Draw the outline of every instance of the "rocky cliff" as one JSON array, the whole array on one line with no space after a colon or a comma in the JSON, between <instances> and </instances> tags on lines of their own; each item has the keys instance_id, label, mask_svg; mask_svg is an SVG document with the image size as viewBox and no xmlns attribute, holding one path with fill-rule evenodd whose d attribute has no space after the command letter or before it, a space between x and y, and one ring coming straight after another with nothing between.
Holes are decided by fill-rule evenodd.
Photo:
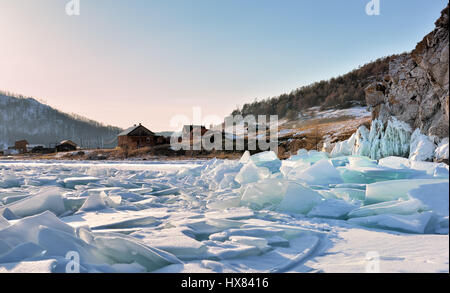
<instances>
[{"instance_id":1,"label":"rocky cliff","mask_svg":"<svg viewBox=\"0 0 450 293\"><path fill-rule=\"evenodd\" d=\"M385 76L384 80L370 85L366 90L366 104L371 107L374 119L378 118L385 123L392 116L407 123L414 129L419 128L422 133L431 136L436 136L441 139L449 136L449 32L448 28L449 20L449 6L442 11L441 17L436 22L436 28L421 41L411 53L402 55L392 60L389 66L389 74Z\"/></svg>"},{"instance_id":2,"label":"rocky cliff","mask_svg":"<svg viewBox=\"0 0 450 293\"><path fill-rule=\"evenodd\" d=\"M449 31L449 6L442 11L440 18L435 22L436 28L422 40L411 53L406 53L392 59L389 64L388 74L384 76L383 80L370 84L365 91L367 104L372 112L372 123L370 131L363 127L358 130L348 141L338 143L333 151L334 155L341 155L345 153L368 156L374 159L390 156L399 156L408 157L413 160L436 161L448 161L449 155Z\"/></svg>"},{"instance_id":3,"label":"rocky cliff","mask_svg":"<svg viewBox=\"0 0 450 293\"><path fill-rule=\"evenodd\" d=\"M389 74L385 76L384 80L370 85L366 90L366 104L372 108L372 119L378 118L384 122L393 116L407 123L413 128L419 128L421 132L429 136L434 135L440 138L448 137L449 131L449 35L448 27L449 16L449 6L442 11L441 17L436 22L436 28L421 41L411 53L402 55L392 60L389 65Z\"/></svg>"}]
</instances>

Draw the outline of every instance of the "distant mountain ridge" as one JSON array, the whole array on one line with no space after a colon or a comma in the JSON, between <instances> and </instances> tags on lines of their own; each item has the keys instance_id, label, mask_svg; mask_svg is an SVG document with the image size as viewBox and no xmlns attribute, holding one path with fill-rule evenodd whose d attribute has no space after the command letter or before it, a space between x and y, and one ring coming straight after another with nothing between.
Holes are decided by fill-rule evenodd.
<instances>
[{"instance_id":1,"label":"distant mountain ridge","mask_svg":"<svg viewBox=\"0 0 450 293\"><path fill-rule=\"evenodd\" d=\"M31 144L42 144L46 145L53 144L65 139L69 139L86 148L109 147L114 147L116 144L116 135L123 129L112 126L107 126L95 121L73 114L67 114L49 106L39 102L36 99L12 94L0 91L0 149L13 145L16 140L26 139Z\"/></svg>"}]
</instances>

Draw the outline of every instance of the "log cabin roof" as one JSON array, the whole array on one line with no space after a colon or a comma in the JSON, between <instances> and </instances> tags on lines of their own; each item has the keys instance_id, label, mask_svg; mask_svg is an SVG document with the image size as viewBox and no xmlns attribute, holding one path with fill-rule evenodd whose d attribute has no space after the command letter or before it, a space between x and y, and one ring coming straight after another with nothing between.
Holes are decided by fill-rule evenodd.
<instances>
[{"instance_id":1,"label":"log cabin roof","mask_svg":"<svg viewBox=\"0 0 450 293\"><path fill-rule=\"evenodd\" d=\"M66 144L71 145L75 147L77 147L77 144L70 140L64 140L60 142L59 145L63 145Z\"/></svg>"},{"instance_id":2,"label":"log cabin roof","mask_svg":"<svg viewBox=\"0 0 450 293\"><path fill-rule=\"evenodd\" d=\"M145 127L140 124L139 125L135 125L123 131L116 136L132 136L135 131L139 129L143 130L148 136L154 136L155 134L151 131Z\"/></svg>"}]
</instances>

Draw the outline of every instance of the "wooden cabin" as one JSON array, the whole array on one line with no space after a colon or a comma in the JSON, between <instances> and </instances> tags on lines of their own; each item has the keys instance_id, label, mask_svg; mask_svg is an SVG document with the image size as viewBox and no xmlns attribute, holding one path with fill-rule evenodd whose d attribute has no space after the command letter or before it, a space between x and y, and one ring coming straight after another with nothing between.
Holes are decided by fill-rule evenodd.
<instances>
[{"instance_id":1,"label":"wooden cabin","mask_svg":"<svg viewBox=\"0 0 450 293\"><path fill-rule=\"evenodd\" d=\"M28 144L29 144L27 140L19 140L21 141L16 141L14 146L15 147L13 148L21 153L25 153L27 152L27 148Z\"/></svg>"},{"instance_id":2,"label":"wooden cabin","mask_svg":"<svg viewBox=\"0 0 450 293\"><path fill-rule=\"evenodd\" d=\"M159 135L158 137L151 131L139 123L139 125L135 125L129 128L118 134L118 147L125 149L137 149L145 147L151 147L155 146L158 142Z\"/></svg>"},{"instance_id":3,"label":"wooden cabin","mask_svg":"<svg viewBox=\"0 0 450 293\"><path fill-rule=\"evenodd\" d=\"M61 152L74 151L77 149L77 144L70 140L63 140L65 141L61 141L56 147L57 152Z\"/></svg>"}]
</instances>

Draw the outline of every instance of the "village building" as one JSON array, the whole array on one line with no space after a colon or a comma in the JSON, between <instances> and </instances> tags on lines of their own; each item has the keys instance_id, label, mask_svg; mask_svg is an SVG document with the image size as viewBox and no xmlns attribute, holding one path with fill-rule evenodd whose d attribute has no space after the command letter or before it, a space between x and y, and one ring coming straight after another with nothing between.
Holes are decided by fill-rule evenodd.
<instances>
[{"instance_id":1,"label":"village building","mask_svg":"<svg viewBox=\"0 0 450 293\"><path fill-rule=\"evenodd\" d=\"M20 153L25 153L27 152L27 148L28 144L29 144L27 140L20 140L15 142L14 149L18 151Z\"/></svg>"},{"instance_id":2,"label":"village building","mask_svg":"<svg viewBox=\"0 0 450 293\"><path fill-rule=\"evenodd\" d=\"M188 139L192 141L194 138L194 133L196 136L198 132L202 137L208 130L205 126L199 125L184 125L182 131L182 138L190 137Z\"/></svg>"},{"instance_id":3,"label":"village building","mask_svg":"<svg viewBox=\"0 0 450 293\"><path fill-rule=\"evenodd\" d=\"M45 147L43 144L28 144L27 147L27 152L33 152L34 149L46 148Z\"/></svg>"},{"instance_id":4,"label":"village building","mask_svg":"<svg viewBox=\"0 0 450 293\"><path fill-rule=\"evenodd\" d=\"M152 147L156 145L165 143L164 137L158 136L154 133L139 123L139 125L135 125L129 128L118 134L118 147L125 149L137 149L145 147Z\"/></svg>"},{"instance_id":5,"label":"village building","mask_svg":"<svg viewBox=\"0 0 450 293\"><path fill-rule=\"evenodd\" d=\"M74 151L78 148L77 144L70 140L63 140L65 141L61 141L56 147L57 152L61 152Z\"/></svg>"}]
</instances>

